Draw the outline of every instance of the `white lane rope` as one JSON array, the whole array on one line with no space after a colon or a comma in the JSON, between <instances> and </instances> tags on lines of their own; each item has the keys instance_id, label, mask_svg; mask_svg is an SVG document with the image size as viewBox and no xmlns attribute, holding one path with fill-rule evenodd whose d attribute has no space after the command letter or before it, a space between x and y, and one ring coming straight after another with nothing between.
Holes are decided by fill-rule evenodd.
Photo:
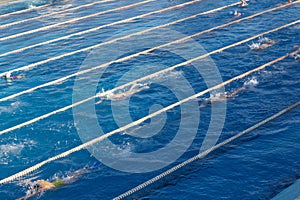
<instances>
[{"instance_id":1,"label":"white lane rope","mask_svg":"<svg viewBox=\"0 0 300 200\"><path fill-rule=\"evenodd\" d=\"M34 63L15 69L6 72L0 73L0 77L1 77L8 73L13 73L13 72L29 70L31 69L47 63L51 61L53 61L69 56L84 52L109 44L111 44L117 41L130 38L130 37L143 34L157 29L165 27L184 21L188 19L195 18L196 16L208 14L227 7L229 6L225 6L220 8L219 8L208 11L194 15L191 16L186 18L181 19L168 23L158 26L153 27L142 31L131 34L121 37L111 40L95 45L91 46L81 49L71 52L70 52L57 56L44 60Z\"/></svg>"},{"instance_id":2,"label":"white lane rope","mask_svg":"<svg viewBox=\"0 0 300 200\"><path fill-rule=\"evenodd\" d=\"M267 67L288 57L290 55L285 55L270 62L241 74L230 79L213 87L207 89L203 91L186 98L157 111L124 126L114 130L106 134L84 143L60 154L43 161L35 165L17 173L1 180L0 179L0 184L2 184L10 182L26 175L53 161L67 156L71 154L86 148L111 136L124 131L127 129L140 124L147 120L152 118L160 114L189 101L194 100L203 95L212 91L216 90L229 84L234 81L248 76L253 73L263 69ZM94 99L93 97L88 100ZM87 100L82 100L85 101Z\"/></svg>"},{"instance_id":3,"label":"white lane rope","mask_svg":"<svg viewBox=\"0 0 300 200\"><path fill-rule=\"evenodd\" d=\"M8 17L12 15L19 14L27 12L34 10L37 10L48 6L51 4L44 4L46 5L37 6L33 6L26 9L21 10L8 13L0 15L0 18Z\"/></svg>"},{"instance_id":4,"label":"white lane rope","mask_svg":"<svg viewBox=\"0 0 300 200\"><path fill-rule=\"evenodd\" d=\"M1 54L0 53L0 57L2 57L13 54L22 52L23 51L33 48L49 44L63 40L65 40L75 36L79 36L85 34L97 31L104 28L125 23L133 22L134 20L144 18L152 15L161 13L186 6L202 1L203 0L195 0L188 2L181 4L180 4L166 8L159 10L140 15L122 20L103 25L93 28L89 29L79 32L68 35L54 39L39 43L25 47L8 52ZM220 10L239 4L240 3L236 3L226 6L215 9L208 13L207 14ZM196 17L200 14L196 14L196 15L190 17L192 18ZM180 20L176 23L181 22Z\"/></svg>"},{"instance_id":5,"label":"white lane rope","mask_svg":"<svg viewBox=\"0 0 300 200\"><path fill-rule=\"evenodd\" d=\"M250 16L246 17L218 26L205 30L189 36L158 46L124 57L101 65L90 69L75 73L69 75L50 82L31 88L15 94L6 97L0 98L0 102L6 101L22 95L28 93L32 92L38 89L39 89L56 84L58 84L62 83L68 79L76 76L79 75L104 67L106 67L114 63L121 62L134 58L143 54L146 54L153 51L164 47L183 42L187 40L215 30L234 24L247 20L272 11L289 6L286 4L284 5L283 5L266 10L259 13L254 14ZM299 0L298 3L300 2Z\"/></svg>"},{"instance_id":6,"label":"white lane rope","mask_svg":"<svg viewBox=\"0 0 300 200\"><path fill-rule=\"evenodd\" d=\"M271 30L257 35L241 41L227 46L211 52L194 58L170 67L154 73L135 80L136 81L132 81L108 91L102 93L103 96L125 88L136 83L141 82L146 80L171 71L177 68L190 64L195 61L203 59L213 54L224 51L225 50L236 46L242 44L266 34L277 31L292 25L296 24L297 21L296 21L291 23ZM77 106L94 99L98 96L96 95L75 103L59 109L43 115L22 123L6 129L0 131L0 135L4 134L23 127L41 120L49 117L58 113L63 112L76 106ZM299 23L300 21L300 20L298 20ZM290 55L285 55L288 56Z\"/></svg>"},{"instance_id":7,"label":"white lane rope","mask_svg":"<svg viewBox=\"0 0 300 200\"><path fill-rule=\"evenodd\" d=\"M48 30L59 26L76 22L82 20L97 16L106 14L108 13L117 11L135 6L142 5L151 2L156 1L154 0L147 0L139 2L136 3L121 7L103 11L92 14L85 16L76 18L62 22L50 25L35 29L19 33L13 35L7 36L0 38L0 41L4 41L31 34L42 31Z\"/></svg>"},{"instance_id":8,"label":"white lane rope","mask_svg":"<svg viewBox=\"0 0 300 200\"><path fill-rule=\"evenodd\" d=\"M68 12L73 11L84 8L90 7L95 5L104 3L114 1L112 0L104 0L95 2L87 4L86 4L71 8L59 11L49 13L49 14L42 15L35 17L22 20L13 22L6 24L0 25L0 29L2 28L6 28L11 26L16 25L27 22L43 18L51 16Z\"/></svg>"},{"instance_id":9,"label":"white lane rope","mask_svg":"<svg viewBox=\"0 0 300 200\"><path fill-rule=\"evenodd\" d=\"M133 194L150 185L169 175L191 163L195 161L203 158L207 156L207 155L224 146L239 138L252 131L275 119L279 117L289 111L299 106L300 105L300 101L298 101L298 102L288 107L258 123L239 133L234 136L231 137L201 153L175 166L164 172L145 182L137 186L118 196L113 199L114 200L120 200L125 198Z\"/></svg>"}]
</instances>

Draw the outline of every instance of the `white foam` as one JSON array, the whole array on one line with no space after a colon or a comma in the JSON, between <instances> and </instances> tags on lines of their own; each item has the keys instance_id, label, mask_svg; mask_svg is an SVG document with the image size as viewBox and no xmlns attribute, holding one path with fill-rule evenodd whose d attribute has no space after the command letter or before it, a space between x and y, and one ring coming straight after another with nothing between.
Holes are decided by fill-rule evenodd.
<instances>
[{"instance_id":1,"label":"white foam","mask_svg":"<svg viewBox=\"0 0 300 200\"><path fill-rule=\"evenodd\" d=\"M296 54L293 56L295 60L296 60L300 59L300 54Z\"/></svg>"},{"instance_id":2,"label":"white foam","mask_svg":"<svg viewBox=\"0 0 300 200\"><path fill-rule=\"evenodd\" d=\"M49 15L53 13L58 13L60 14L58 14L52 15L51 18L58 18L63 17L68 13L60 13L59 12L63 11L73 6L71 5L73 4L67 4L63 5L59 5L47 7L44 9L36 11L40 14L39 15L45 16Z\"/></svg>"},{"instance_id":3,"label":"white foam","mask_svg":"<svg viewBox=\"0 0 300 200\"><path fill-rule=\"evenodd\" d=\"M276 42L266 37L259 37L259 38L258 42L254 43L256 42L251 42L253 43L249 45L248 43L248 45L251 50L262 50L267 48L275 44Z\"/></svg>"},{"instance_id":4,"label":"white foam","mask_svg":"<svg viewBox=\"0 0 300 200\"><path fill-rule=\"evenodd\" d=\"M171 71L169 72L157 75L154 79L162 81L160 80L164 80L169 81L171 77L172 78L176 79L178 78L182 78L183 72L181 71Z\"/></svg>"},{"instance_id":5,"label":"white foam","mask_svg":"<svg viewBox=\"0 0 300 200\"><path fill-rule=\"evenodd\" d=\"M259 83L256 77L251 77L250 79L244 82L244 85L247 86L255 86L259 84Z\"/></svg>"},{"instance_id":6,"label":"white foam","mask_svg":"<svg viewBox=\"0 0 300 200\"><path fill-rule=\"evenodd\" d=\"M31 9L38 7L36 6L32 4L31 4L27 7Z\"/></svg>"},{"instance_id":7,"label":"white foam","mask_svg":"<svg viewBox=\"0 0 300 200\"><path fill-rule=\"evenodd\" d=\"M25 147L29 147L30 148L36 144L36 142L32 140L28 140L26 139L23 141L18 143L16 142L15 141L9 144L4 144L0 145L0 164L6 164L4 165L10 164L13 158L18 158L21 154L23 150Z\"/></svg>"},{"instance_id":8,"label":"white foam","mask_svg":"<svg viewBox=\"0 0 300 200\"><path fill-rule=\"evenodd\" d=\"M256 50L260 49L261 44L259 43L254 43L253 41L253 43L249 45L248 43L248 45L251 50Z\"/></svg>"},{"instance_id":9,"label":"white foam","mask_svg":"<svg viewBox=\"0 0 300 200\"><path fill-rule=\"evenodd\" d=\"M1 154L0 156L6 155L4 156L11 155L15 155L20 154L23 148L24 148L24 144L16 144L12 143L14 144L8 144L0 145L0 150Z\"/></svg>"},{"instance_id":10,"label":"white foam","mask_svg":"<svg viewBox=\"0 0 300 200\"><path fill-rule=\"evenodd\" d=\"M298 25L293 26L294 29L300 29L300 24L296 24Z\"/></svg>"},{"instance_id":11,"label":"white foam","mask_svg":"<svg viewBox=\"0 0 300 200\"><path fill-rule=\"evenodd\" d=\"M24 147L24 144L18 144L12 143L14 144L8 144L0 145L0 164L4 165L8 165L10 164L13 157L18 157L18 155L20 155Z\"/></svg>"},{"instance_id":12,"label":"white foam","mask_svg":"<svg viewBox=\"0 0 300 200\"><path fill-rule=\"evenodd\" d=\"M219 93L211 93L210 96L211 99L217 99L226 95L223 93L217 92Z\"/></svg>"},{"instance_id":13,"label":"white foam","mask_svg":"<svg viewBox=\"0 0 300 200\"><path fill-rule=\"evenodd\" d=\"M0 106L0 114L5 113L12 113L16 111L19 107L23 105L23 103L22 103L18 101L16 102L11 103L9 106Z\"/></svg>"},{"instance_id":14,"label":"white foam","mask_svg":"<svg viewBox=\"0 0 300 200\"><path fill-rule=\"evenodd\" d=\"M259 38L258 42L261 43L271 42L272 40L266 37L259 37Z\"/></svg>"}]
</instances>

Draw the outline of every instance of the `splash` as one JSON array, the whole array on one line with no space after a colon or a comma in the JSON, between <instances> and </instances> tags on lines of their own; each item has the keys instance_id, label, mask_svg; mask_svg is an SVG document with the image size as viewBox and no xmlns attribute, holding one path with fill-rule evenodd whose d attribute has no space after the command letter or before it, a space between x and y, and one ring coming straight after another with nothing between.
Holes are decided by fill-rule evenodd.
<instances>
[{"instance_id":1,"label":"splash","mask_svg":"<svg viewBox=\"0 0 300 200\"><path fill-rule=\"evenodd\" d=\"M14 143L10 144L0 145L0 164L5 165L7 165L12 162L13 158L18 157L21 153L24 147L25 147L24 144L17 144Z\"/></svg>"},{"instance_id":2,"label":"splash","mask_svg":"<svg viewBox=\"0 0 300 200\"><path fill-rule=\"evenodd\" d=\"M155 80L164 81L168 81L172 78L175 79L182 78L183 74L183 71L171 71L169 72L157 75L154 79Z\"/></svg>"},{"instance_id":3,"label":"splash","mask_svg":"<svg viewBox=\"0 0 300 200\"><path fill-rule=\"evenodd\" d=\"M18 142L13 142L10 144L4 144L0 145L0 164L2 164L6 165L13 161L14 159L19 158L23 150L23 149L27 147L30 148L36 144L36 142L32 140L29 140L25 139L24 141L17 143Z\"/></svg>"},{"instance_id":4,"label":"splash","mask_svg":"<svg viewBox=\"0 0 300 200\"><path fill-rule=\"evenodd\" d=\"M44 21L50 21L54 19L64 19L64 18L68 13L66 12L65 14L64 10L66 10L72 7L74 5L70 4L56 5L52 3L52 4L56 6L51 6L44 9L38 10L37 13L42 16L48 16L51 18L41 19Z\"/></svg>"},{"instance_id":5,"label":"splash","mask_svg":"<svg viewBox=\"0 0 300 200\"><path fill-rule=\"evenodd\" d=\"M260 48L261 43L260 45L260 43L256 43L252 42L252 44L248 45L251 50L259 50Z\"/></svg>"},{"instance_id":6,"label":"splash","mask_svg":"<svg viewBox=\"0 0 300 200\"><path fill-rule=\"evenodd\" d=\"M39 197L43 195L44 194L43 190L42 192L39 191L37 186L38 184L38 182L37 181L29 182L29 181L25 183L25 187L27 188L26 195L27 196L39 196Z\"/></svg>"},{"instance_id":7,"label":"splash","mask_svg":"<svg viewBox=\"0 0 300 200\"><path fill-rule=\"evenodd\" d=\"M293 29L300 29L300 24L296 24L298 25L293 26Z\"/></svg>"},{"instance_id":8,"label":"splash","mask_svg":"<svg viewBox=\"0 0 300 200\"><path fill-rule=\"evenodd\" d=\"M300 54L296 54L292 56L294 57L293 58L296 60L300 59Z\"/></svg>"},{"instance_id":9,"label":"splash","mask_svg":"<svg viewBox=\"0 0 300 200\"><path fill-rule=\"evenodd\" d=\"M28 8L33 9L33 8L37 8L37 6L32 4L30 4L29 3Z\"/></svg>"},{"instance_id":10,"label":"splash","mask_svg":"<svg viewBox=\"0 0 300 200\"><path fill-rule=\"evenodd\" d=\"M217 99L225 96L226 94L227 93L223 93L217 92L219 93L211 93L210 96L211 99Z\"/></svg>"},{"instance_id":11,"label":"splash","mask_svg":"<svg viewBox=\"0 0 300 200\"><path fill-rule=\"evenodd\" d=\"M12 113L16 111L20 106L23 106L23 103L19 102L14 102L12 103L8 105L10 106L0 106L0 114L5 113Z\"/></svg>"},{"instance_id":12,"label":"splash","mask_svg":"<svg viewBox=\"0 0 300 200\"><path fill-rule=\"evenodd\" d=\"M259 37L259 38L258 42L261 43L267 43L272 42L272 40L266 37Z\"/></svg>"},{"instance_id":13,"label":"splash","mask_svg":"<svg viewBox=\"0 0 300 200\"><path fill-rule=\"evenodd\" d=\"M262 50L272 46L277 43L276 42L276 41L270 39L266 37L260 37L258 41L259 42L254 43L256 42L251 42L253 43L249 45L248 43L248 45L251 50Z\"/></svg>"},{"instance_id":14,"label":"splash","mask_svg":"<svg viewBox=\"0 0 300 200\"><path fill-rule=\"evenodd\" d=\"M259 83L256 77L253 77L249 79L250 80L245 81L244 86L255 86L259 84Z\"/></svg>"},{"instance_id":15,"label":"splash","mask_svg":"<svg viewBox=\"0 0 300 200\"><path fill-rule=\"evenodd\" d=\"M14 144L10 144L0 145L0 150L1 154L0 156L1 156L5 155L3 156L15 155L20 154L23 148L24 148L24 144L18 144L12 143Z\"/></svg>"}]
</instances>

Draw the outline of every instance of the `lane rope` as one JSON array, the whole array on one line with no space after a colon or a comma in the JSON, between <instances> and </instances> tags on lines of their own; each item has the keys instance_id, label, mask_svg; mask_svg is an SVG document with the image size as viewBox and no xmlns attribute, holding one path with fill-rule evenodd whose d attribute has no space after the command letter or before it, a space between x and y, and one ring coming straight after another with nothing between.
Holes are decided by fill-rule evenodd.
<instances>
[{"instance_id":1,"label":"lane rope","mask_svg":"<svg viewBox=\"0 0 300 200\"><path fill-rule=\"evenodd\" d=\"M183 42L187 40L215 30L234 24L247 20L272 11L289 6L286 4L284 5L272 8L250 16L246 17L218 26L205 30L189 36L161 45L133 54L110 62L105 63L99 66L86 70L84 70L80 72L74 73L50 82L31 88L15 94L7 96L7 97L0 98L0 102L6 101L14 98L34 91L45 87L62 83L68 79L76 76L84 74L97 69L106 67L114 63L121 62L134 58L143 54L146 54L158 49L175 44ZM300 3L300 1L297 2ZM1 73L0 76L2 75Z\"/></svg>"},{"instance_id":2,"label":"lane rope","mask_svg":"<svg viewBox=\"0 0 300 200\"><path fill-rule=\"evenodd\" d=\"M97 31L103 28L106 28L111 26L118 25L124 23L129 23L135 21L133 20L144 18L148 16L161 13L193 4L194 3L202 1L203 0L195 0L188 2L163 9L151 12L133 17L118 21L103 25L93 28L82 31L68 35L58 38L39 43L29 46L18 49L8 52L1 54L0 53L0 57L6 56L11 54L18 53L36 47L49 44L63 40L65 40L75 36L78 36L92 32ZM240 2L221 7L207 12L207 14L221 10L230 7L240 4L238 3ZM200 15L204 15L203 12L202 14L197 14L189 17L184 19L186 20L196 17ZM172 25L171 23L178 23L182 21L175 22L177 21L174 21L169 24L163 24L166 25L162 27L166 27ZM131 35L130 37L134 35L129 34ZM148 31L148 32L152 30L152 29ZM98 46L94 47L95 48Z\"/></svg>"},{"instance_id":3,"label":"lane rope","mask_svg":"<svg viewBox=\"0 0 300 200\"><path fill-rule=\"evenodd\" d=\"M33 6L26 9L21 10L8 13L0 15L0 18L2 18L17 14L19 14L31 11L32 10L37 10L48 6L51 4L44 4L46 5L37 6Z\"/></svg>"},{"instance_id":4,"label":"lane rope","mask_svg":"<svg viewBox=\"0 0 300 200\"><path fill-rule=\"evenodd\" d=\"M186 61L173 66L162 70L132 81L108 91L107 91L101 94L104 95L104 96L108 94L125 88L136 83L147 80L148 79L153 78L161 74L169 72L177 68L182 67L191 63L195 61L200 60L209 56L216 53L221 52L225 50L236 46L247 42L261 36L269 33L274 32L287 27L295 24L300 22L300 20L296 21L285 25L271 30L257 35L241 41L227 46L213 51L209 53L202 55ZM98 96L96 95L80 101L72 104L51 112L43 115L22 123L6 129L0 131L0 135L7 133L38 121L49 117L58 113L63 112L76 106L77 106L94 99ZM294 52L298 52L298 49L297 51ZM285 55L288 56L290 55Z\"/></svg>"},{"instance_id":5,"label":"lane rope","mask_svg":"<svg viewBox=\"0 0 300 200\"><path fill-rule=\"evenodd\" d=\"M59 11L49 13L49 14L42 15L35 17L22 20L13 22L6 24L0 25L0 29L2 28L6 28L15 25L27 22L39 19L46 17L55 15L60 14L67 12L73 11L84 8L90 7L95 5L113 1L115 0L104 0L95 2L87 4L86 4L71 8Z\"/></svg>"},{"instance_id":6,"label":"lane rope","mask_svg":"<svg viewBox=\"0 0 300 200\"><path fill-rule=\"evenodd\" d=\"M103 11L92 14L85 16L72 19L67 21L61 22L54 24L31 30L19 33L13 35L7 36L0 38L0 41L4 41L31 34L38 32L47 30L66 24L74 23L75 22L89 18L94 17L112 12L121 10L135 6L142 5L151 2L156 1L154 0L146 0L144 1L143 1L125 6L108 10Z\"/></svg>"},{"instance_id":7,"label":"lane rope","mask_svg":"<svg viewBox=\"0 0 300 200\"><path fill-rule=\"evenodd\" d=\"M147 120L156 116L171 109L189 101L196 99L201 96L214 90L216 90L225 86L236 80L243 78L253 73L263 69L267 67L288 57L290 55L285 55L270 62L241 74L230 79L215 86L193 95L189 97L179 101L164 108L148 115L124 126L114 130L106 134L84 143L80 145L62 153L41 162L35 165L17 173L1 180L0 179L0 184L2 184L10 182L26 175L53 161L67 156L71 154L86 148L111 136L124 131L127 129L140 124Z\"/></svg>"},{"instance_id":8,"label":"lane rope","mask_svg":"<svg viewBox=\"0 0 300 200\"><path fill-rule=\"evenodd\" d=\"M241 132L236 135L231 137L220 143L214 146L203 152L202 152L195 156L179 164L160 174L149 180L137 186L118 196L113 199L114 200L120 200L125 198L135 193L152 184L182 168L189 164L190 164L195 161L201 159L205 157L209 154L222 147L243 136L248 133L271 121L277 118L300 105L300 101L298 101L298 102L286 108L266 119L256 124Z\"/></svg>"}]
</instances>

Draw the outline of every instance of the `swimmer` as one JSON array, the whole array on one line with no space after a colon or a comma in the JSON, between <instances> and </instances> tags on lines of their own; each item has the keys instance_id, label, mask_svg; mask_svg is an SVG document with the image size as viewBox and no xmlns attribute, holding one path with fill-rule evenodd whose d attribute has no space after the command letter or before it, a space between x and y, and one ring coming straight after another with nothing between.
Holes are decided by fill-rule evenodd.
<instances>
[{"instance_id":1,"label":"swimmer","mask_svg":"<svg viewBox=\"0 0 300 200\"><path fill-rule=\"evenodd\" d=\"M299 49L300 51L300 46L294 46L293 48L295 49Z\"/></svg>"},{"instance_id":2,"label":"swimmer","mask_svg":"<svg viewBox=\"0 0 300 200\"><path fill-rule=\"evenodd\" d=\"M277 43L275 41L270 39L266 37L263 37L259 39L260 44L261 42L260 49L262 50L274 45L275 44Z\"/></svg>"},{"instance_id":3,"label":"swimmer","mask_svg":"<svg viewBox=\"0 0 300 200\"><path fill-rule=\"evenodd\" d=\"M251 50L263 50L272 46L277 43L275 41L265 37L262 38L260 38L258 42L259 43L253 43L250 45L248 45Z\"/></svg>"},{"instance_id":4,"label":"swimmer","mask_svg":"<svg viewBox=\"0 0 300 200\"><path fill-rule=\"evenodd\" d=\"M294 49L297 49L297 51L293 53L290 53L290 56L294 57L295 61L296 60L300 59L300 53L299 55L300 51L300 46L294 46Z\"/></svg>"},{"instance_id":5,"label":"swimmer","mask_svg":"<svg viewBox=\"0 0 300 200\"><path fill-rule=\"evenodd\" d=\"M228 99L236 97L238 93L240 93L242 91L247 89L246 86L242 86L244 87L241 87L229 93L227 92L226 91L223 95L219 96L213 96L209 98L207 98L201 103L199 107L202 108L200 107L204 107L208 104L212 104L210 103L215 102L226 101Z\"/></svg>"},{"instance_id":6,"label":"swimmer","mask_svg":"<svg viewBox=\"0 0 300 200\"><path fill-rule=\"evenodd\" d=\"M300 51L300 46L295 46L292 48L297 49L295 52L289 54L289 56L294 57L295 61L296 60L300 59L300 53L299 55Z\"/></svg>"},{"instance_id":7,"label":"swimmer","mask_svg":"<svg viewBox=\"0 0 300 200\"><path fill-rule=\"evenodd\" d=\"M11 76L11 73L6 73L3 77L5 80L10 81L17 79L25 78L25 75L21 74L22 75Z\"/></svg>"},{"instance_id":8,"label":"swimmer","mask_svg":"<svg viewBox=\"0 0 300 200\"><path fill-rule=\"evenodd\" d=\"M74 182L82 175L89 172L92 168L93 169L99 165L99 163L97 162L95 162L92 167L86 167L82 169L80 169L72 173L66 177L62 178L57 178L52 182L47 181L43 180L43 179L32 182L27 184L26 186L28 190L25 197L18 198L17 200L25 200L30 198L36 196L40 195L49 190L53 190L57 188L59 188L65 185L70 184Z\"/></svg>"},{"instance_id":9,"label":"swimmer","mask_svg":"<svg viewBox=\"0 0 300 200\"><path fill-rule=\"evenodd\" d=\"M256 43L252 42L252 44L248 45L251 50L258 50L260 47L260 43Z\"/></svg>"},{"instance_id":10,"label":"swimmer","mask_svg":"<svg viewBox=\"0 0 300 200\"><path fill-rule=\"evenodd\" d=\"M248 2L247 4L246 0L240 0L241 4L240 2L240 7L244 7L248 6Z\"/></svg>"},{"instance_id":11,"label":"swimmer","mask_svg":"<svg viewBox=\"0 0 300 200\"><path fill-rule=\"evenodd\" d=\"M297 53L293 55L294 59L296 60L300 59L300 54Z\"/></svg>"},{"instance_id":12,"label":"swimmer","mask_svg":"<svg viewBox=\"0 0 300 200\"><path fill-rule=\"evenodd\" d=\"M41 195L42 193L46 191L55 189L56 188L61 187L67 184L61 179L56 179L56 180L52 182L46 181L42 179L27 184L26 187L29 190L26 192L26 196L16 199L19 200L25 200L35 196Z\"/></svg>"},{"instance_id":13,"label":"swimmer","mask_svg":"<svg viewBox=\"0 0 300 200\"><path fill-rule=\"evenodd\" d=\"M235 10L234 15L236 17L240 17L241 15L241 13Z\"/></svg>"},{"instance_id":14,"label":"swimmer","mask_svg":"<svg viewBox=\"0 0 300 200\"><path fill-rule=\"evenodd\" d=\"M100 100L94 104L99 104L103 102L105 100L121 100L131 96L145 89L148 89L149 87L148 85L138 84L133 84L128 91L122 92L124 93L119 93L115 94L111 92L105 95L101 95L101 93L103 93L103 90L100 94L99 92L96 96L100 98Z\"/></svg>"},{"instance_id":15,"label":"swimmer","mask_svg":"<svg viewBox=\"0 0 300 200\"><path fill-rule=\"evenodd\" d=\"M260 45L259 49L262 50L263 50L272 46L277 42L273 41L270 41L272 42L267 42Z\"/></svg>"}]
</instances>

